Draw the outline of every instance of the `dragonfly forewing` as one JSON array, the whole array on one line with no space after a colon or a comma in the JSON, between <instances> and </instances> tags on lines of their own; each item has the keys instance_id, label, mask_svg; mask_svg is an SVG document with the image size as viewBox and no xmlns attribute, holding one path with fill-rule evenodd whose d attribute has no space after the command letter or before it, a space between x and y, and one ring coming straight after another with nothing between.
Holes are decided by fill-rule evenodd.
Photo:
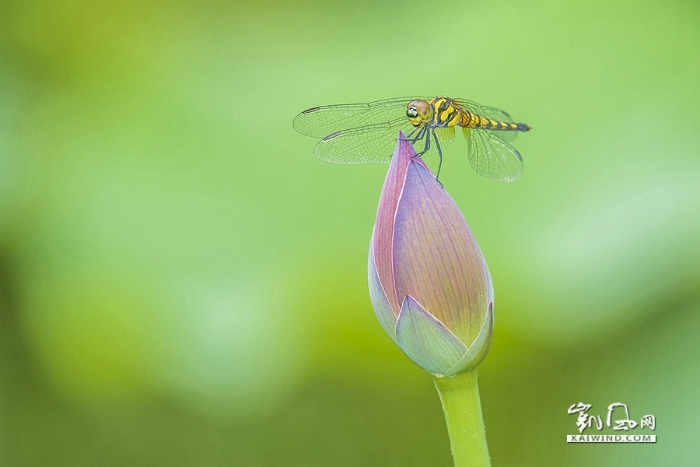
<instances>
[{"instance_id":1,"label":"dragonfly forewing","mask_svg":"<svg viewBox=\"0 0 700 467\"><path fill-rule=\"evenodd\" d=\"M296 116L293 122L293 127L299 132L305 135L320 138L345 130L362 127L380 122L389 122L401 117L405 118L406 106L413 99L425 99L421 97L402 97L375 101L367 103L332 105L311 108L302 112Z\"/></svg>"},{"instance_id":2,"label":"dragonfly forewing","mask_svg":"<svg viewBox=\"0 0 700 467\"><path fill-rule=\"evenodd\" d=\"M344 164L388 163L392 156L399 130L406 132L414 128L404 116L391 121L338 131L327 136L318 143L315 149L315 154L318 158L328 162Z\"/></svg>"}]
</instances>

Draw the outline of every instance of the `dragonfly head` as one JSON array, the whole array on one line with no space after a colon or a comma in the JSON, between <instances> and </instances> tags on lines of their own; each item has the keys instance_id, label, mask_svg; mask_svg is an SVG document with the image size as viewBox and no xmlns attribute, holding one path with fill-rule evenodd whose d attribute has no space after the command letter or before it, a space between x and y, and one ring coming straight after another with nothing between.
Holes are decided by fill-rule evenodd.
<instances>
[{"instance_id":1,"label":"dragonfly head","mask_svg":"<svg viewBox=\"0 0 700 467\"><path fill-rule=\"evenodd\" d=\"M421 100L412 100L407 106L406 114L409 120L415 127L419 127L432 119L433 115L433 110L431 106L427 101Z\"/></svg>"}]
</instances>

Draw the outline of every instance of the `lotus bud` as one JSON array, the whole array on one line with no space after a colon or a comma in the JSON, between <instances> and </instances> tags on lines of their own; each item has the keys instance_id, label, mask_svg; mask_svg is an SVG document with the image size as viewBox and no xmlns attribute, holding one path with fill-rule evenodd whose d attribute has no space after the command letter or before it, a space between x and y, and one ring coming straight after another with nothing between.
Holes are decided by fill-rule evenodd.
<instances>
[{"instance_id":1,"label":"lotus bud","mask_svg":"<svg viewBox=\"0 0 700 467\"><path fill-rule=\"evenodd\" d=\"M370 297L376 314L384 330L413 362L436 377L452 376L476 367L485 357L490 346L493 327L493 289L488 267L477 243L457 205L421 159L403 133L399 133L397 144L381 194L369 252L369 281Z\"/></svg>"}]
</instances>

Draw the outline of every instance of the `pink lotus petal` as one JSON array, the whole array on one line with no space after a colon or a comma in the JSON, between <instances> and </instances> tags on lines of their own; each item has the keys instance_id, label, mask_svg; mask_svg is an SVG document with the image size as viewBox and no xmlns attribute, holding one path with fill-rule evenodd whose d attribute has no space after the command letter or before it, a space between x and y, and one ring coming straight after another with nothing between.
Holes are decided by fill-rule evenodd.
<instances>
[{"instance_id":1,"label":"pink lotus petal","mask_svg":"<svg viewBox=\"0 0 700 467\"><path fill-rule=\"evenodd\" d=\"M415 153L411 144L406 139L404 134L399 132L399 137L381 194L372 241L374 248L375 261L377 266L377 274L383 286L390 304L396 317L400 309L400 301L396 294L393 269L393 230L396 208L404 185L407 167Z\"/></svg>"},{"instance_id":2,"label":"pink lotus petal","mask_svg":"<svg viewBox=\"0 0 700 467\"><path fill-rule=\"evenodd\" d=\"M465 343L472 343L482 326L489 301L490 279L481 251L457 205L429 171L422 164L408 164L405 185L397 206L394 228L393 264L396 293L400 296L410 295L420 302L432 314L442 322Z\"/></svg>"},{"instance_id":3,"label":"pink lotus petal","mask_svg":"<svg viewBox=\"0 0 700 467\"><path fill-rule=\"evenodd\" d=\"M381 196L370 247L369 270L370 295L377 315L384 329L413 361L432 373L459 372L478 364L488 351L491 339L493 291L489 272L479 247L456 204L416 153L411 143L400 133ZM455 341L465 348L462 353Z\"/></svg>"},{"instance_id":4,"label":"pink lotus petal","mask_svg":"<svg viewBox=\"0 0 700 467\"><path fill-rule=\"evenodd\" d=\"M379 280L377 273L372 245L370 245L368 268L370 298L377 317L385 332L396 342L396 332L395 328L397 319L392 310L383 287Z\"/></svg>"}]
</instances>

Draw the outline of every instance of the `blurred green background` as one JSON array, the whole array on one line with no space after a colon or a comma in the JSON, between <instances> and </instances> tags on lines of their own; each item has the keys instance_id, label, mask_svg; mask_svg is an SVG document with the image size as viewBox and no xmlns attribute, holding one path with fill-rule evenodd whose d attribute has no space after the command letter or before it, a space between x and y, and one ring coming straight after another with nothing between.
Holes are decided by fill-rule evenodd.
<instances>
[{"instance_id":1,"label":"blurred green background","mask_svg":"<svg viewBox=\"0 0 700 467\"><path fill-rule=\"evenodd\" d=\"M491 353L480 368L480 388L493 466L700 465L697 416L700 411L700 155L697 127L700 117L700 3L691 0L475 2L192 1L92 2L83 0L32 2L6 0L0 3L0 464L4 466L451 466L449 444L433 380L412 364L384 334L371 309L366 284L367 249L386 166L335 166L313 157L314 140L295 133L290 122L303 109L317 105L367 101L405 95L444 94L502 108L534 128L515 142L526 162L523 178L510 186L480 178L468 165L464 140L447 149L441 180L465 213L490 265L496 292L496 328ZM565 435L578 433L568 406L580 402L594 404L590 412L604 417L608 403L625 402L637 422L645 413L657 416L657 445L566 445Z\"/></svg>"}]
</instances>

